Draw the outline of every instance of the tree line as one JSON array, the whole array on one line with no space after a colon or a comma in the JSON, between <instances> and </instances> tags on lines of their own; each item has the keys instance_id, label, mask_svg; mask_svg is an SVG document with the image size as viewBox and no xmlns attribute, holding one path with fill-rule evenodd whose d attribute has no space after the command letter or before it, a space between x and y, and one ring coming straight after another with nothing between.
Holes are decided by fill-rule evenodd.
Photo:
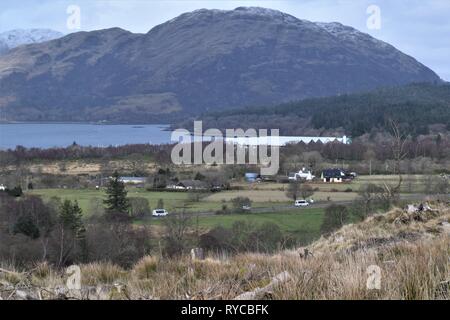
<instances>
[{"instance_id":1,"label":"tree line","mask_svg":"<svg viewBox=\"0 0 450 320\"><path fill-rule=\"evenodd\" d=\"M18 265L24 265L39 261L48 261L58 267L62 267L70 264L97 261L112 261L124 266L130 265L149 252L151 236L146 227L137 227L132 224L131 206L132 198L128 198L125 187L116 172L111 179L107 188L103 214L91 213L90 217L84 214L77 201L62 199L55 197L44 203L41 197L30 195L12 196L6 192L0 192L0 261L10 261Z\"/></svg>"}]
</instances>

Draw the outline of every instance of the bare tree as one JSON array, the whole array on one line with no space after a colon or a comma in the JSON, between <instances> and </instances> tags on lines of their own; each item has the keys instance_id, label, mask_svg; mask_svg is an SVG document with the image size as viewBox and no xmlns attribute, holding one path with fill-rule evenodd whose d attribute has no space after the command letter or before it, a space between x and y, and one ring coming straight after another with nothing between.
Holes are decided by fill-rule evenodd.
<instances>
[{"instance_id":1,"label":"bare tree","mask_svg":"<svg viewBox=\"0 0 450 320\"><path fill-rule=\"evenodd\" d=\"M314 192L313 188L309 185L305 184L302 184L300 188L300 192L303 199L305 199L312 196Z\"/></svg>"},{"instance_id":2,"label":"bare tree","mask_svg":"<svg viewBox=\"0 0 450 320\"><path fill-rule=\"evenodd\" d=\"M185 213L185 211L183 208L183 212L179 214L172 214L167 217L163 220L163 224L166 230L166 234L165 238L166 244L165 249L166 253L170 256L181 254L184 250L187 244L187 234L192 224L192 220L191 215Z\"/></svg>"},{"instance_id":3,"label":"bare tree","mask_svg":"<svg viewBox=\"0 0 450 320\"><path fill-rule=\"evenodd\" d=\"M364 213L363 218L367 217L375 208L377 204L382 204L386 209L390 204L390 199L387 199L386 196L385 189L382 187L375 184L367 184L362 186L358 192L360 198Z\"/></svg>"},{"instance_id":4,"label":"bare tree","mask_svg":"<svg viewBox=\"0 0 450 320\"><path fill-rule=\"evenodd\" d=\"M386 194L387 198L392 200L396 199L399 195L401 186L403 181L401 170L401 161L407 156L407 152L405 152L406 135L402 133L398 125L394 120L390 119L389 122L391 129L392 142L391 147L393 158L395 162L395 166L394 170L398 175L398 181L396 186L390 186L384 182L384 187Z\"/></svg>"},{"instance_id":5,"label":"bare tree","mask_svg":"<svg viewBox=\"0 0 450 320\"><path fill-rule=\"evenodd\" d=\"M286 191L286 196L293 199L295 202L299 196L301 191L300 188L300 184L298 181L294 181L296 182L289 183L288 187Z\"/></svg>"}]
</instances>

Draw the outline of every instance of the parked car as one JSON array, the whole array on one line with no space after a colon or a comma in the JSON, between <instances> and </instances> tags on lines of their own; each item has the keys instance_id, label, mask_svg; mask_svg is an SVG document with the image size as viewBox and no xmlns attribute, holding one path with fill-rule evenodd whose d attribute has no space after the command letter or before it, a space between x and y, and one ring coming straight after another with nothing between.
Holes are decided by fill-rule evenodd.
<instances>
[{"instance_id":1,"label":"parked car","mask_svg":"<svg viewBox=\"0 0 450 320\"><path fill-rule=\"evenodd\" d=\"M152 216L157 217L163 217L168 215L168 214L167 210L163 209L155 209L154 211L153 209Z\"/></svg>"},{"instance_id":2,"label":"parked car","mask_svg":"<svg viewBox=\"0 0 450 320\"><path fill-rule=\"evenodd\" d=\"M251 206L247 205L243 205L242 208L242 209L246 211L250 211L251 210Z\"/></svg>"},{"instance_id":3,"label":"parked car","mask_svg":"<svg viewBox=\"0 0 450 320\"><path fill-rule=\"evenodd\" d=\"M294 205L297 207L305 207L310 205L310 203L308 201L304 200L296 200Z\"/></svg>"}]
</instances>

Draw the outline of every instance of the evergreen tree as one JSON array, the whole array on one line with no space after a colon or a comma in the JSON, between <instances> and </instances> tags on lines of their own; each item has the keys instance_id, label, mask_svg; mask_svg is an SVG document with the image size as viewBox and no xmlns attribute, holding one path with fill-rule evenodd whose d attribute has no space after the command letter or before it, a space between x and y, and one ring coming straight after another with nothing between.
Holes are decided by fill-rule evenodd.
<instances>
[{"instance_id":1,"label":"evergreen tree","mask_svg":"<svg viewBox=\"0 0 450 320\"><path fill-rule=\"evenodd\" d=\"M77 238L81 237L84 232L84 226L82 220L82 210L79 206L77 200L73 203L69 200L65 200L62 204L60 209L59 220L60 223L63 228L72 232L76 235Z\"/></svg>"},{"instance_id":2,"label":"evergreen tree","mask_svg":"<svg viewBox=\"0 0 450 320\"><path fill-rule=\"evenodd\" d=\"M127 192L124 184L120 179L119 175L117 171L115 171L112 176L110 180L106 190L107 198L104 202L106 209L109 213L128 213L130 206L129 201L127 197Z\"/></svg>"},{"instance_id":3,"label":"evergreen tree","mask_svg":"<svg viewBox=\"0 0 450 320\"><path fill-rule=\"evenodd\" d=\"M59 225L58 231L59 247L59 258L58 265L60 266L65 265L68 261L77 259L77 256L83 255L79 252L83 248L84 242L85 229L82 220L82 211L77 202L72 203L70 200L64 200L60 207L58 219Z\"/></svg>"},{"instance_id":4,"label":"evergreen tree","mask_svg":"<svg viewBox=\"0 0 450 320\"><path fill-rule=\"evenodd\" d=\"M18 219L15 225L14 226L14 234L20 233L25 235L31 238L32 239L36 239L40 237L40 233L39 229L34 222L31 215L23 215L18 218Z\"/></svg>"}]
</instances>

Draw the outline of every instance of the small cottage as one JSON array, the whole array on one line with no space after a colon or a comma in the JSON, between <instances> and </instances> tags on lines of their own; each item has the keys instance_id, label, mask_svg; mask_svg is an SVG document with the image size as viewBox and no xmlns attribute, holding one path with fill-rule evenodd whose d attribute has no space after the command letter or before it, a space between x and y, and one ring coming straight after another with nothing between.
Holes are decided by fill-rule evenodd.
<instances>
[{"instance_id":1,"label":"small cottage","mask_svg":"<svg viewBox=\"0 0 450 320\"><path fill-rule=\"evenodd\" d=\"M315 177L310 170L306 170L306 168L302 168L302 170L300 170L297 172L293 172L289 173L288 179L291 181L304 180L308 181L312 181Z\"/></svg>"},{"instance_id":2,"label":"small cottage","mask_svg":"<svg viewBox=\"0 0 450 320\"><path fill-rule=\"evenodd\" d=\"M339 169L326 169L322 171L321 178L324 181L322 182L339 183L343 182L346 176L345 172L343 170Z\"/></svg>"}]
</instances>

